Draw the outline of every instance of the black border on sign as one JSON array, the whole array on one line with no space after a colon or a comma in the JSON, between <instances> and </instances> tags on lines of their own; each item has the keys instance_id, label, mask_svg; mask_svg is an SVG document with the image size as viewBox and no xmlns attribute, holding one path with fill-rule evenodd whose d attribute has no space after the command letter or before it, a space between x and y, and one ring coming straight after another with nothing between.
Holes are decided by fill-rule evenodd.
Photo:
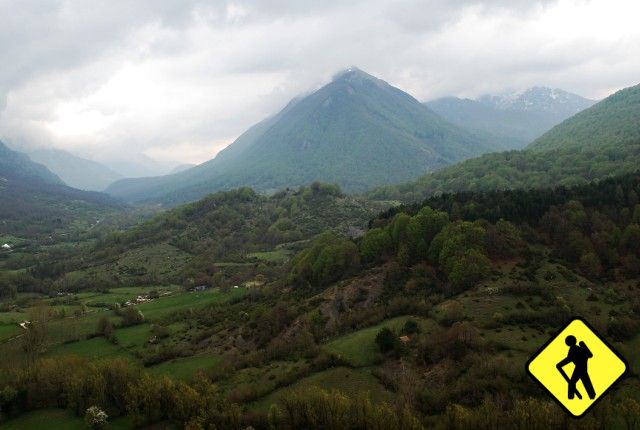
<instances>
[{"instance_id":1,"label":"black border on sign","mask_svg":"<svg viewBox=\"0 0 640 430\"><path fill-rule=\"evenodd\" d=\"M525 368L527 374L550 395L553 400L559 405L572 417L578 419L586 415L610 390L616 384L629 372L629 364L615 349L612 345L608 342L584 319L578 316L574 316L566 323L554 334L550 338L542 347L540 347L526 363ZM603 342L613 353L616 357L622 361L625 366L624 372L580 415L575 415L561 402L557 399L555 395L532 374L529 369L531 362L541 354L551 342L557 338L563 330L565 330L570 324L576 320L581 322L589 328L599 340Z\"/></svg>"}]
</instances>

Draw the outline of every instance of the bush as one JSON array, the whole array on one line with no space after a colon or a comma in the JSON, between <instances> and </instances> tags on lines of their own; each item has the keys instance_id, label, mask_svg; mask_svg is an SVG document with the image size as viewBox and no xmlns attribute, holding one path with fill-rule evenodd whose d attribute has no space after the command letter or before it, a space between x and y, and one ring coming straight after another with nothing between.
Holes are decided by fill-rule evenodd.
<instances>
[{"instance_id":1,"label":"bush","mask_svg":"<svg viewBox=\"0 0 640 430\"><path fill-rule=\"evenodd\" d=\"M615 341L624 341L628 340L632 338L636 335L637 331L638 325L635 321L628 317L618 317L612 318L609 322L607 332L610 337Z\"/></svg>"},{"instance_id":2,"label":"bush","mask_svg":"<svg viewBox=\"0 0 640 430\"><path fill-rule=\"evenodd\" d=\"M123 319L122 325L125 327L141 324L144 322L144 316L141 311L136 308L132 306L130 306L123 309L120 309L119 314Z\"/></svg>"},{"instance_id":3,"label":"bush","mask_svg":"<svg viewBox=\"0 0 640 430\"><path fill-rule=\"evenodd\" d=\"M420 332L420 328L418 324L415 320L411 319L410 319L405 322L405 323L402 330L403 333L408 335L413 334L419 333Z\"/></svg>"},{"instance_id":4,"label":"bush","mask_svg":"<svg viewBox=\"0 0 640 430\"><path fill-rule=\"evenodd\" d=\"M108 416L103 410L96 406L90 406L86 411L84 419L85 424L91 429L95 430L99 430L104 429L107 425L108 420Z\"/></svg>"},{"instance_id":5,"label":"bush","mask_svg":"<svg viewBox=\"0 0 640 430\"><path fill-rule=\"evenodd\" d=\"M381 352L385 353L393 350L397 342L397 337L390 329L385 327L385 328L381 329L376 336L375 341L379 348Z\"/></svg>"},{"instance_id":6,"label":"bush","mask_svg":"<svg viewBox=\"0 0 640 430\"><path fill-rule=\"evenodd\" d=\"M104 336L105 338L110 339L113 335L114 327L110 320L107 316L101 316L98 322L97 331L96 329L96 334L100 336Z\"/></svg>"}]
</instances>

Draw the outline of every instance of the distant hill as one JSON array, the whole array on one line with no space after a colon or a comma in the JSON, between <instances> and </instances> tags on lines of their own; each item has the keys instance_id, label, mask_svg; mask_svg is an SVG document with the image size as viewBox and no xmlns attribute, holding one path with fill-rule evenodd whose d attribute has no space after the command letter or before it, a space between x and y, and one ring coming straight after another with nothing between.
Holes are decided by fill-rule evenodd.
<instances>
[{"instance_id":1,"label":"distant hill","mask_svg":"<svg viewBox=\"0 0 640 430\"><path fill-rule=\"evenodd\" d=\"M102 163L122 176L122 178L138 178L158 176L172 173L176 166L174 162L166 162L154 159L142 153L135 153L123 152L107 155L103 155L99 158Z\"/></svg>"},{"instance_id":2,"label":"distant hill","mask_svg":"<svg viewBox=\"0 0 640 430\"><path fill-rule=\"evenodd\" d=\"M596 102L558 89L535 87L524 91L497 96L493 95L483 96L476 100L464 99L453 97L440 98L426 103L428 107L440 115L449 122L479 134L483 134L489 138L492 136L507 149L520 149L559 123L592 105Z\"/></svg>"},{"instance_id":3,"label":"distant hill","mask_svg":"<svg viewBox=\"0 0 640 430\"><path fill-rule=\"evenodd\" d=\"M64 181L68 185L78 189L94 191L103 191L108 185L123 177L118 173L100 163L76 156L66 151L50 148L40 148L28 152L29 157L33 160L44 165L48 168Z\"/></svg>"},{"instance_id":4,"label":"distant hill","mask_svg":"<svg viewBox=\"0 0 640 430\"><path fill-rule=\"evenodd\" d=\"M338 184L347 191L362 191L377 185L410 180L421 174L476 155L496 150L501 146L448 123L408 94L372 76L354 68L339 74L328 84L308 96L292 101L278 114L252 127L213 159L186 171L163 177L118 181L107 189L108 193L132 201L161 201L167 203L178 203L196 199L212 191L248 186L262 192L319 181Z\"/></svg>"},{"instance_id":5,"label":"distant hill","mask_svg":"<svg viewBox=\"0 0 640 430\"><path fill-rule=\"evenodd\" d=\"M375 198L417 201L436 194L463 191L499 190L513 188L540 188L560 185L567 186L580 185L592 180L635 171L640 165L640 84L620 91L558 125L533 142L524 150L489 154L425 175L416 181L395 186L380 187L369 194Z\"/></svg>"},{"instance_id":6,"label":"distant hill","mask_svg":"<svg viewBox=\"0 0 640 430\"><path fill-rule=\"evenodd\" d=\"M271 196L260 195L248 188L213 193L198 201L169 210L147 221L120 233L111 235L97 242L94 250L77 256L83 260L77 264L87 266L82 276L77 272L69 277L67 281L81 285L93 284L98 280L105 283L120 282L127 284L141 282L153 275L156 282L184 283L187 278L202 270L210 275L220 270L232 277L239 275L239 270L251 270L260 261L269 264L285 261L308 240L327 230L354 237L363 233L370 219L389 205L344 195L337 186L315 183L310 186L280 191ZM210 270L214 263L218 269Z\"/></svg>"},{"instance_id":7,"label":"distant hill","mask_svg":"<svg viewBox=\"0 0 640 430\"><path fill-rule=\"evenodd\" d=\"M0 141L0 178L6 183L7 181L16 182L21 181L25 183L37 183L59 185L63 185L63 181L43 165L32 161L27 155L10 149L5 144Z\"/></svg>"},{"instance_id":8,"label":"distant hill","mask_svg":"<svg viewBox=\"0 0 640 430\"><path fill-rule=\"evenodd\" d=\"M78 190L65 185L61 179L42 165L34 162L26 155L12 150L0 141L0 234L9 234L21 237L32 237L42 235L53 235L58 230L69 226L75 223L84 225L94 223L102 214L117 210L121 206L106 194Z\"/></svg>"},{"instance_id":9,"label":"distant hill","mask_svg":"<svg viewBox=\"0 0 640 430\"><path fill-rule=\"evenodd\" d=\"M177 173L187 170L196 166L196 164L193 164L188 163L184 164L181 164L177 166L170 171L170 174Z\"/></svg>"}]
</instances>

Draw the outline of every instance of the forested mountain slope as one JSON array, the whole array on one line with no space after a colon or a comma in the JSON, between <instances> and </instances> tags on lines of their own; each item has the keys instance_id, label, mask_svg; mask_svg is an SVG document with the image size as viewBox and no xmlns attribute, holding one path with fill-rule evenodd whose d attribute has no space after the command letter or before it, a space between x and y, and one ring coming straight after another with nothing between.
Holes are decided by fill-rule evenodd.
<instances>
[{"instance_id":1,"label":"forested mountain slope","mask_svg":"<svg viewBox=\"0 0 640 430\"><path fill-rule=\"evenodd\" d=\"M207 285L218 285L223 271L227 280L232 276L238 283L248 273L253 274L260 262L274 267L263 274L281 270L281 265L308 240L327 230L355 237L363 233L369 219L388 206L384 203L371 202L346 196L335 186L316 183L293 190L285 190L268 197L246 188L212 194L196 202L170 210L127 230L100 237L97 243L63 264L59 262L43 263L42 272L56 266L49 276L55 278L60 277L57 283L67 289L83 289L98 285L161 283L173 282L179 284L194 282ZM216 281L213 275L221 271Z\"/></svg>"},{"instance_id":2,"label":"forested mountain slope","mask_svg":"<svg viewBox=\"0 0 640 430\"><path fill-rule=\"evenodd\" d=\"M293 101L279 113L251 128L212 160L186 171L162 177L124 180L114 183L107 191L111 194L131 201L160 201L166 203L178 203L193 200L214 191L248 186L260 191L273 191L284 187L306 185L314 181L337 184L346 191L362 191L377 185L408 180L428 171L480 154L501 149L499 145L454 126L441 118L408 94L374 77L356 69L350 69L336 76L333 81L310 95Z\"/></svg>"},{"instance_id":3,"label":"forested mountain slope","mask_svg":"<svg viewBox=\"0 0 640 430\"><path fill-rule=\"evenodd\" d=\"M526 150L487 154L423 176L415 182L383 187L371 192L370 197L387 199L392 198L405 201L418 201L438 193L516 188L535 188L576 185L618 174L634 171L640 163L640 86L634 86L620 91L558 125L535 141Z\"/></svg>"}]
</instances>

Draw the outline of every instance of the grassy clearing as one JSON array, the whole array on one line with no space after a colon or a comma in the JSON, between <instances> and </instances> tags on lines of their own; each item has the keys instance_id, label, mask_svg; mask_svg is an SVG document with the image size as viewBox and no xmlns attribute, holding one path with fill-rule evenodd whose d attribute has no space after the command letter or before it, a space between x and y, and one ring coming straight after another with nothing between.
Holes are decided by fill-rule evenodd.
<instances>
[{"instance_id":1,"label":"grassy clearing","mask_svg":"<svg viewBox=\"0 0 640 430\"><path fill-rule=\"evenodd\" d=\"M151 337L150 331L151 329L151 324L142 324L140 325L118 329L114 333L119 345L120 345L126 348L133 347L138 347L144 345Z\"/></svg>"},{"instance_id":2,"label":"grassy clearing","mask_svg":"<svg viewBox=\"0 0 640 430\"><path fill-rule=\"evenodd\" d=\"M298 381L290 386L278 390L250 405L257 410L267 410L271 404L277 404L283 396L301 389L308 389L314 387L318 387L327 390L338 390L350 396L358 396L367 393L374 402L391 402L393 398L393 394L382 386L368 368L357 369L353 369L342 367L338 367L314 374Z\"/></svg>"},{"instance_id":3,"label":"grassy clearing","mask_svg":"<svg viewBox=\"0 0 640 430\"><path fill-rule=\"evenodd\" d=\"M82 419L74 415L71 411L59 409L43 409L30 412L17 417L1 425L3 430L38 430L42 429L53 430L85 430L86 428Z\"/></svg>"},{"instance_id":4,"label":"grassy clearing","mask_svg":"<svg viewBox=\"0 0 640 430\"><path fill-rule=\"evenodd\" d=\"M235 298L239 298L246 294L246 289L242 288L237 289L233 288L226 292L223 292L217 289L211 289L201 292L188 292L160 298L151 302L140 305L136 307L145 315L146 320L155 320L177 310L190 308L196 306L202 306L215 303L223 303Z\"/></svg>"},{"instance_id":5,"label":"grassy clearing","mask_svg":"<svg viewBox=\"0 0 640 430\"><path fill-rule=\"evenodd\" d=\"M23 321L27 318L28 314L25 312L17 312L11 311L13 312L0 312L0 324L16 324Z\"/></svg>"},{"instance_id":6,"label":"grassy clearing","mask_svg":"<svg viewBox=\"0 0 640 430\"><path fill-rule=\"evenodd\" d=\"M21 328L15 324L0 324L0 341L8 339L20 334Z\"/></svg>"},{"instance_id":7,"label":"grassy clearing","mask_svg":"<svg viewBox=\"0 0 640 430\"><path fill-rule=\"evenodd\" d=\"M84 297L80 296L82 302L89 306L106 303L107 304L112 304L125 302L133 299L140 295L146 295L154 290L161 294L170 293L174 294L180 291L180 286L173 286L157 286L135 287L127 287L111 289L106 293L87 293L90 294Z\"/></svg>"},{"instance_id":8,"label":"grassy clearing","mask_svg":"<svg viewBox=\"0 0 640 430\"><path fill-rule=\"evenodd\" d=\"M398 333L407 320L412 319L420 324L422 331L428 332L436 325L433 321L417 317L407 316L402 316L387 320L377 325L360 330L340 337L325 344L322 348L341 357L355 367L371 366L379 360L380 356L375 340L376 335L382 328L386 327L391 329Z\"/></svg>"},{"instance_id":9,"label":"grassy clearing","mask_svg":"<svg viewBox=\"0 0 640 430\"><path fill-rule=\"evenodd\" d=\"M75 355L90 359L94 359L109 358L121 356L130 356L122 347L113 344L101 337L96 337L96 338L60 345L56 347L48 353L49 356L64 355Z\"/></svg>"},{"instance_id":10,"label":"grassy clearing","mask_svg":"<svg viewBox=\"0 0 640 430\"><path fill-rule=\"evenodd\" d=\"M52 320L49 324L49 334L52 343L59 344L70 340L77 339L81 340L96 332L98 322L102 316L107 316L115 326L120 323L121 318L114 315L109 311L101 309L92 308L86 313L78 317L68 317L61 319Z\"/></svg>"},{"instance_id":11,"label":"grassy clearing","mask_svg":"<svg viewBox=\"0 0 640 430\"><path fill-rule=\"evenodd\" d=\"M289 260L292 254L292 251L282 248L277 248L272 251L258 252L247 254L247 257L251 258L255 258L259 260L268 262L273 263L284 263Z\"/></svg>"},{"instance_id":12,"label":"grassy clearing","mask_svg":"<svg viewBox=\"0 0 640 430\"><path fill-rule=\"evenodd\" d=\"M117 355L131 355L131 349L144 346L150 336L150 324L118 329L114 332L120 345L116 346L100 338L86 340L87 336L95 334L100 317L107 316L117 328L122 319L106 309L90 307L82 314L75 316L73 311L80 306L67 306L57 305L53 308L67 308L67 317L51 320L49 324L49 332L51 348L49 355L74 354L90 358L99 358ZM88 300L104 301L106 296L112 298L116 296L131 298L147 292L152 289L157 289L161 292L173 290L172 294L138 306L148 322L154 322L177 310L192 308L214 303L222 303L243 296L247 290L243 288L234 289L224 292L214 289L196 293L183 292L176 286L168 287L136 287L112 289L110 293L85 292L77 295L80 302L84 303ZM28 312L0 313L0 341L19 333L20 328L11 322L28 319ZM17 340L0 344L0 357L15 356ZM67 343L73 340L78 342Z\"/></svg>"},{"instance_id":13,"label":"grassy clearing","mask_svg":"<svg viewBox=\"0 0 640 430\"><path fill-rule=\"evenodd\" d=\"M86 430L87 428L82 418L76 416L69 410L50 408L28 412L4 423L0 426L3 430L39 430L43 429L50 430ZM110 421L105 430L129 430L134 428L130 419L126 417L118 417ZM167 429L170 427L158 426L154 426L155 429Z\"/></svg>"},{"instance_id":14,"label":"grassy clearing","mask_svg":"<svg viewBox=\"0 0 640 430\"><path fill-rule=\"evenodd\" d=\"M220 355L209 353L208 353L172 360L149 368L150 371L154 373L167 375L178 380L187 380L193 377L198 370L204 370L211 369L219 363L222 357Z\"/></svg>"},{"instance_id":15,"label":"grassy clearing","mask_svg":"<svg viewBox=\"0 0 640 430\"><path fill-rule=\"evenodd\" d=\"M249 367L236 371L229 377L221 380L217 382L223 391L230 392L237 390L250 392L259 388L264 394L276 390L280 381L285 380L295 381L295 379L290 379L291 375L295 375L299 374L300 368L306 365L305 359L296 361L274 361L259 367Z\"/></svg>"}]
</instances>

